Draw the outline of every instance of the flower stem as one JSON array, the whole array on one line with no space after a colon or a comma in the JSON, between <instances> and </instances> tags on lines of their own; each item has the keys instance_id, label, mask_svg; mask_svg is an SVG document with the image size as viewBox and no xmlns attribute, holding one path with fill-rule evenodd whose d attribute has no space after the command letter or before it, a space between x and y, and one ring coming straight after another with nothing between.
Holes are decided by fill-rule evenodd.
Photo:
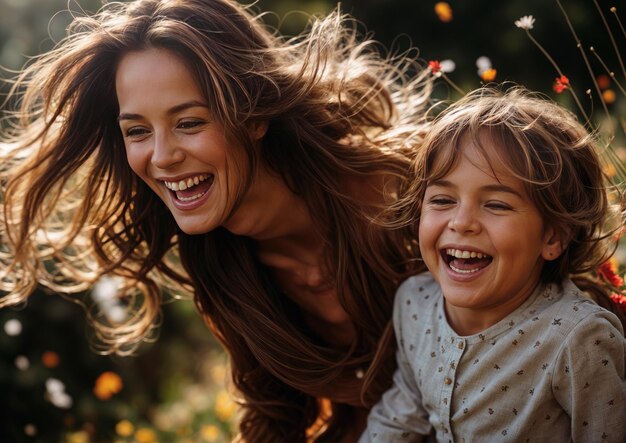
<instances>
[{"instance_id":1,"label":"flower stem","mask_svg":"<svg viewBox=\"0 0 626 443\"><path fill-rule=\"evenodd\" d=\"M612 119L609 112L607 107L602 97L602 93L596 80L595 76L581 42L571 22L567 13L563 7L560 0L556 0L556 1L564 16L570 30L575 40L576 45L580 52L591 78L593 84L599 97L604 110L608 119L612 127ZM572 94L575 95L573 91L572 90Z\"/></svg>"},{"instance_id":2,"label":"flower stem","mask_svg":"<svg viewBox=\"0 0 626 443\"><path fill-rule=\"evenodd\" d=\"M467 93L461 89L458 85L449 78L446 74L442 72L441 75L442 78L454 89L460 94L463 96Z\"/></svg>"},{"instance_id":3,"label":"flower stem","mask_svg":"<svg viewBox=\"0 0 626 443\"><path fill-rule=\"evenodd\" d=\"M526 32L529 38L535 45L544 55L552 65L557 72L560 77L564 75L557 63L555 61L545 49L532 35L527 29ZM589 116L588 116L573 89L570 84L569 90L571 94L575 101L581 113L585 118L588 122L590 120Z\"/></svg>"},{"instance_id":4,"label":"flower stem","mask_svg":"<svg viewBox=\"0 0 626 443\"><path fill-rule=\"evenodd\" d=\"M623 74L626 79L626 69L623 62L621 55L617 46L612 32L601 9L598 4L597 0L594 0L594 3L600 15L609 36L615 52Z\"/></svg>"},{"instance_id":5,"label":"flower stem","mask_svg":"<svg viewBox=\"0 0 626 443\"><path fill-rule=\"evenodd\" d=\"M626 96L626 90L622 86L615 78L615 74L608 67L600 56L596 51L594 47L592 47L594 46L590 47L590 51L594 54L597 59L604 68L609 76L613 79L615 83L621 92Z\"/></svg>"}]
</instances>

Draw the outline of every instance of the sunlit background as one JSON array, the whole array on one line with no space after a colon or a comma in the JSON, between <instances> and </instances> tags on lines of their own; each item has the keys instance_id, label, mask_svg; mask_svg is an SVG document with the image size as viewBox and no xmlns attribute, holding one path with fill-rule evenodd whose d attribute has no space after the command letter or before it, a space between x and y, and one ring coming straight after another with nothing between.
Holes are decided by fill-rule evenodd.
<instances>
[{"instance_id":1,"label":"sunlit background","mask_svg":"<svg viewBox=\"0 0 626 443\"><path fill-rule=\"evenodd\" d=\"M227 442L234 433L237 408L228 386L227 359L188 300L173 301L164 306L159 339L142 347L136 357L99 356L92 348L93 334L80 307L56 295L36 293L26 307L0 310L0 442ZM579 114L583 122L590 115L592 127L600 129L619 158L625 159L626 78L621 57L625 56L624 11L611 12L611 7L620 7L619 1L562 0L563 11L555 0L470 1L342 0L341 10L359 19L363 33L368 32L390 51L398 53L416 46L425 66L437 79L436 98L454 99L486 82L514 81L552 97ZM53 47L63 36L72 15L97 11L100 0L0 0L0 78L10 78L30 57ZM308 14L324 14L336 7L336 2L320 0L261 0L252 7L259 11L271 11L264 19L290 36L305 29ZM106 282L86 297L116 315L115 290ZM533 15L532 29L523 29L513 23L526 15ZM581 106L576 104L571 91L575 91Z\"/></svg>"}]
</instances>

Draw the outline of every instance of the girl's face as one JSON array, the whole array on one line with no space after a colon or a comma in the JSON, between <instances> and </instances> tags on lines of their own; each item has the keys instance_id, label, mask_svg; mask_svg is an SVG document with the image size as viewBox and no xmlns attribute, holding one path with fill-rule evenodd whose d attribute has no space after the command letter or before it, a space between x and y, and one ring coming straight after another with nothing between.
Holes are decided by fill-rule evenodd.
<instances>
[{"instance_id":1,"label":"girl's face","mask_svg":"<svg viewBox=\"0 0 626 443\"><path fill-rule=\"evenodd\" d=\"M521 305L533 291L538 282L544 261L556 258L560 252L560 243L554 240L553 230L544 226L542 216L528 196L522 181L513 177L495 155L491 155L493 159L489 164L470 140L461 142L461 157L453 168L444 176L428 184L423 198L419 228L420 251L427 266L441 286L449 322L458 333L465 335L475 334L496 323ZM506 149L489 143L485 143L488 155L496 149Z\"/></svg>"},{"instance_id":2,"label":"girl's face","mask_svg":"<svg viewBox=\"0 0 626 443\"><path fill-rule=\"evenodd\" d=\"M205 233L227 223L227 217L232 208L232 197L241 185L247 162L243 148L228 140L222 125L213 119L208 105L189 70L175 54L163 49L150 49L142 51L129 53L122 58L116 74L116 90L120 108L119 123L124 139L129 164L132 169L166 204L182 231L188 234Z\"/></svg>"}]
</instances>

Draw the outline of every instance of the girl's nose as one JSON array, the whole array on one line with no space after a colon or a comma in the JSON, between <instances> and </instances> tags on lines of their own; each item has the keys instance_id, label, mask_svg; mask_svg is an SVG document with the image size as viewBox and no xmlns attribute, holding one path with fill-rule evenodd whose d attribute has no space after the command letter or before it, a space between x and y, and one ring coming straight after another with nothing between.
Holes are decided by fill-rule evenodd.
<instances>
[{"instance_id":1,"label":"girl's nose","mask_svg":"<svg viewBox=\"0 0 626 443\"><path fill-rule=\"evenodd\" d=\"M478 233L481 229L481 224L477 217L474 209L469 207L459 206L457 210L452 215L451 219L449 220L448 227L452 230L459 233Z\"/></svg>"},{"instance_id":2,"label":"girl's nose","mask_svg":"<svg viewBox=\"0 0 626 443\"><path fill-rule=\"evenodd\" d=\"M176 143L176 138L164 133L155 135L151 161L154 166L160 169L165 169L182 162L185 158L184 150Z\"/></svg>"}]
</instances>

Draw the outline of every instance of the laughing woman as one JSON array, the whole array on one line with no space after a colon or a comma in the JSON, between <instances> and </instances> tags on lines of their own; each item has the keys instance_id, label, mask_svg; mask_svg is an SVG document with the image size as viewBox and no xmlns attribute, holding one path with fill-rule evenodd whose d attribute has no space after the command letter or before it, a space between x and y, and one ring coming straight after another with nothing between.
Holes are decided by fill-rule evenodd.
<instances>
[{"instance_id":1,"label":"laughing woman","mask_svg":"<svg viewBox=\"0 0 626 443\"><path fill-rule=\"evenodd\" d=\"M408 181L408 165L421 138L423 115L429 91L414 60L381 56L370 41L359 40L353 21L335 12L325 18L313 19L307 33L290 41L279 36L241 5L227 0L143 0L110 4L95 16L76 18L65 41L27 67L16 80L12 95L19 104L10 133L3 133L0 176L4 208L1 223L1 306L23 303L38 285L66 295L83 291L105 274L123 280L122 299L130 312L126 322L114 323L92 313L100 339L112 352L125 353L135 348L157 325L163 290L191 292L201 315L229 352L234 384L242 398L241 440L248 442L354 441L362 430L367 410L390 384L395 362L390 319L394 292L401 279L414 272L412 239L378 227L377 217Z\"/></svg>"}]
</instances>

